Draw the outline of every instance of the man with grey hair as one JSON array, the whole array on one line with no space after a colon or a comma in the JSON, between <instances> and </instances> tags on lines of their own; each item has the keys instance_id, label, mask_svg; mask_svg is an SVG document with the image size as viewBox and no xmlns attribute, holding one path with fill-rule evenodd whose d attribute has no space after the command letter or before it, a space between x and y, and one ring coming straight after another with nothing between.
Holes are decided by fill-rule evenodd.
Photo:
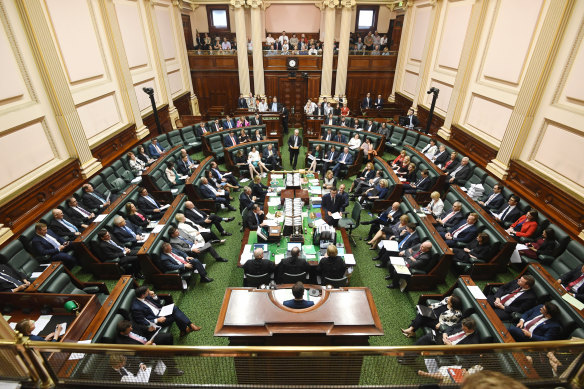
<instances>
[{"instance_id":1,"label":"man with grey hair","mask_svg":"<svg viewBox=\"0 0 584 389\"><path fill-rule=\"evenodd\" d=\"M144 237L141 233L141 229L129 221L127 221L121 216L118 215L114 217L114 227L112 232L115 238L121 243L125 246L133 247L140 246L139 241L143 241Z\"/></svg>"},{"instance_id":2,"label":"man with grey hair","mask_svg":"<svg viewBox=\"0 0 584 389\"><path fill-rule=\"evenodd\" d=\"M267 273L272 274L275 269L275 263L267 259L263 259L264 250L261 248L256 248L253 252L253 259L248 261L243 265L244 273L252 275L262 275Z\"/></svg>"},{"instance_id":3,"label":"man with grey hair","mask_svg":"<svg viewBox=\"0 0 584 389\"><path fill-rule=\"evenodd\" d=\"M406 267L410 270L415 269L427 272L432 269L427 268L431 264L432 254L431 252L432 248L432 242L428 240L413 247L399 253L404 259ZM386 276L386 280L392 279L392 283L386 286L391 289L399 288L403 292L407 286L407 280L412 276L410 275L399 274L395 269L391 262L388 262L389 275Z\"/></svg>"},{"instance_id":4,"label":"man with grey hair","mask_svg":"<svg viewBox=\"0 0 584 389\"><path fill-rule=\"evenodd\" d=\"M82 233L77 228L72 221L65 217L62 210L58 208L52 209L53 220L48 224L51 230L62 238L66 240L73 240Z\"/></svg>"},{"instance_id":5,"label":"man with grey hair","mask_svg":"<svg viewBox=\"0 0 584 389\"><path fill-rule=\"evenodd\" d=\"M245 186L243 190L239 197L240 205L240 211L247 208L247 209L251 209L253 205L257 199L256 196L252 196L252 190L249 186Z\"/></svg>"},{"instance_id":6,"label":"man with grey hair","mask_svg":"<svg viewBox=\"0 0 584 389\"><path fill-rule=\"evenodd\" d=\"M451 210L443 212L441 216L437 220L438 225L436 225L436 229L441 232L458 224L464 217L462 210L462 204L459 200L453 203Z\"/></svg>"},{"instance_id":7,"label":"man with grey hair","mask_svg":"<svg viewBox=\"0 0 584 389\"><path fill-rule=\"evenodd\" d=\"M449 184L464 185L468 179L472 176L472 171L469 165L469 157L464 157L458 165L451 164L446 170L446 174L449 178L448 182Z\"/></svg>"}]
</instances>

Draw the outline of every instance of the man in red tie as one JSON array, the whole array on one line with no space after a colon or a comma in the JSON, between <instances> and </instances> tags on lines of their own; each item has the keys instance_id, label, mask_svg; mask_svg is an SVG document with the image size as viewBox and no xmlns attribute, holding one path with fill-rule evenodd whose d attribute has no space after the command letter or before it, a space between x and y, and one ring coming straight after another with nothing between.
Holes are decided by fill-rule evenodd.
<instances>
[{"instance_id":1,"label":"man in red tie","mask_svg":"<svg viewBox=\"0 0 584 389\"><path fill-rule=\"evenodd\" d=\"M515 341L547 341L559 339L562 331L562 327L558 320L557 321L560 312L558 306L549 301L544 304L541 304L532 308L523 315L516 326L508 326L509 332L513 337Z\"/></svg>"},{"instance_id":2,"label":"man in red tie","mask_svg":"<svg viewBox=\"0 0 584 389\"><path fill-rule=\"evenodd\" d=\"M557 281L565 288L567 292L580 301L584 302L584 265L580 268L576 268L566 273L560 277Z\"/></svg>"},{"instance_id":3,"label":"man in red tie","mask_svg":"<svg viewBox=\"0 0 584 389\"><path fill-rule=\"evenodd\" d=\"M523 276L502 286L494 293L487 295L487 300L494 310L498 317L502 320L509 320L514 312L523 313L535 306L537 301L537 297L533 291L532 288L535 283L534 277L530 275L523 275Z\"/></svg>"},{"instance_id":4,"label":"man in red tie","mask_svg":"<svg viewBox=\"0 0 584 389\"><path fill-rule=\"evenodd\" d=\"M478 231L475 225L478 219L478 214L474 213L470 213L467 218L467 219L460 222L455 226L447 232L440 232L441 237L445 240L446 244L450 247L455 247L458 242L464 243L468 243L475 239L478 233Z\"/></svg>"},{"instance_id":5,"label":"man in red tie","mask_svg":"<svg viewBox=\"0 0 584 389\"><path fill-rule=\"evenodd\" d=\"M427 272L429 271L428 266L431 262L432 256L431 249L432 251L432 242L428 240L424 242L404 251L400 252L399 255L403 257L407 267L411 270L416 269ZM389 260L388 265L389 275L386 277L386 281L392 279L392 284L387 285L387 288L391 289L395 289L399 286L401 291L403 292L407 285L407 281L410 276L398 273Z\"/></svg>"},{"instance_id":6,"label":"man in red tie","mask_svg":"<svg viewBox=\"0 0 584 389\"><path fill-rule=\"evenodd\" d=\"M448 345L471 344L476 344L481 342L478 334L476 331L476 323L473 318L467 317L461 321L461 324L455 326L450 330L446 332L434 331L421 337L416 341L415 345Z\"/></svg>"}]
</instances>

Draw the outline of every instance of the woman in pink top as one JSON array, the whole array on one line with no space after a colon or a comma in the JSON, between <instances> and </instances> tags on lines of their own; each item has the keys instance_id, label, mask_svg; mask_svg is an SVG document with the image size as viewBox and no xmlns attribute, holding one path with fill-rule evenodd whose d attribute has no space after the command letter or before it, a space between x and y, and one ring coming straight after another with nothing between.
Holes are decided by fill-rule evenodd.
<instances>
[{"instance_id":1,"label":"woman in pink top","mask_svg":"<svg viewBox=\"0 0 584 389\"><path fill-rule=\"evenodd\" d=\"M249 126L250 124L243 116L239 118L236 124L236 127L240 127Z\"/></svg>"}]
</instances>

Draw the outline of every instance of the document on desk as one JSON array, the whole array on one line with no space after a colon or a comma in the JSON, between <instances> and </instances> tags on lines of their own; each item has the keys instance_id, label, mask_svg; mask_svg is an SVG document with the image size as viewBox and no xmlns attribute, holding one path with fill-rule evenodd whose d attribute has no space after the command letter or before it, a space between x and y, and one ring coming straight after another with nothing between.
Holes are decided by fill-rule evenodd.
<instances>
[{"instance_id":1,"label":"document on desk","mask_svg":"<svg viewBox=\"0 0 584 389\"><path fill-rule=\"evenodd\" d=\"M150 234L148 233L143 233L141 234L142 238L142 239L136 241L139 243L141 243L145 242L148 238Z\"/></svg>"},{"instance_id":2,"label":"document on desk","mask_svg":"<svg viewBox=\"0 0 584 389\"><path fill-rule=\"evenodd\" d=\"M52 317L52 315L41 315L35 322L35 328L32 332L33 335L38 335L41 331L45 330L44 329L50 321Z\"/></svg>"},{"instance_id":3,"label":"document on desk","mask_svg":"<svg viewBox=\"0 0 584 389\"><path fill-rule=\"evenodd\" d=\"M398 242L394 240L381 240L379 244L380 248L384 248L388 251L393 252L399 252Z\"/></svg>"},{"instance_id":4,"label":"document on desk","mask_svg":"<svg viewBox=\"0 0 584 389\"><path fill-rule=\"evenodd\" d=\"M33 280L38 278L43 273L41 272L33 272L30 277L32 280L33 278Z\"/></svg>"},{"instance_id":5,"label":"document on desk","mask_svg":"<svg viewBox=\"0 0 584 389\"><path fill-rule=\"evenodd\" d=\"M142 177L141 176L137 176L139 177L135 177L132 181L131 179L131 183L136 184L134 183L138 183L142 181Z\"/></svg>"},{"instance_id":6,"label":"document on desk","mask_svg":"<svg viewBox=\"0 0 584 389\"><path fill-rule=\"evenodd\" d=\"M400 257L390 257L390 262L398 274L408 275L412 274L411 273L406 265L404 258Z\"/></svg>"},{"instance_id":7,"label":"document on desk","mask_svg":"<svg viewBox=\"0 0 584 389\"><path fill-rule=\"evenodd\" d=\"M139 369L138 373L135 376L131 373L122 377L120 382L127 382L131 383L140 382L146 383L150 381L149 380L151 374L152 368L150 367L145 368L147 369Z\"/></svg>"},{"instance_id":8,"label":"document on desk","mask_svg":"<svg viewBox=\"0 0 584 389\"><path fill-rule=\"evenodd\" d=\"M102 215L98 215L93 221L93 223L98 223L104 220L108 215L109 214L100 214Z\"/></svg>"},{"instance_id":9,"label":"document on desk","mask_svg":"<svg viewBox=\"0 0 584 389\"><path fill-rule=\"evenodd\" d=\"M284 177L284 175L282 174L271 174L271 179L283 179Z\"/></svg>"},{"instance_id":10,"label":"document on desk","mask_svg":"<svg viewBox=\"0 0 584 389\"><path fill-rule=\"evenodd\" d=\"M562 298L577 309L579 310L583 310L584 308L584 304L573 296L567 293L563 295Z\"/></svg>"},{"instance_id":11,"label":"document on desk","mask_svg":"<svg viewBox=\"0 0 584 389\"><path fill-rule=\"evenodd\" d=\"M321 226L326 224L326 222L324 220L320 219L314 221L314 228L317 228Z\"/></svg>"},{"instance_id":12,"label":"document on desk","mask_svg":"<svg viewBox=\"0 0 584 389\"><path fill-rule=\"evenodd\" d=\"M247 261L252 259L252 254L249 250L245 250L244 248L244 251L241 256L240 262L242 265L246 263Z\"/></svg>"},{"instance_id":13,"label":"document on desk","mask_svg":"<svg viewBox=\"0 0 584 389\"><path fill-rule=\"evenodd\" d=\"M274 261L277 266L284 258L286 256L283 254L276 254L274 258L276 260Z\"/></svg>"},{"instance_id":14,"label":"document on desk","mask_svg":"<svg viewBox=\"0 0 584 389\"><path fill-rule=\"evenodd\" d=\"M334 219L338 220L342 218L342 216L340 212L336 212L332 213L331 217Z\"/></svg>"},{"instance_id":15,"label":"document on desk","mask_svg":"<svg viewBox=\"0 0 584 389\"><path fill-rule=\"evenodd\" d=\"M178 193L178 189L176 188L172 188L171 191L172 194L174 194Z\"/></svg>"},{"instance_id":16,"label":"document on desk","mask_svg":"<svg viewBox=\"0 0 584 389\"><path fill-rule=\"evenodd\" d=\"M69 357L69 360L77 360L82 359L86 356L85 355L84 353L71 353ZM78 341L77 343L82 344L91 344L91 339L87 340Z\"/></svg>"},{"instance_id":17,"label":"document on desk","mask_svg":"<svg viewBox=\"0 0 584 389\"><path fill-rule=\"evenodd\" d=\"M346 265L350 265L351 266L356 265L356 263L355 258L353 254L344 254L344 260Z\"/></svg>"},{"instance_id":18,"label":"document on desk","mask_svg":"<svg viewBox=\"0 0 584 389\"><path fill-rule=\"evenodd\" d=\"M157 316L168 316L172 314L174 308L174 304L170 304L163 306L160 310Z\"/></svg>"},{"instance_id":19,"label":"document on desk","mask_svg":"<svg viewBox=\"0 0 584 389\"><path fill-rule=\"evenodd\" d=\"M275 220L273 220L265 219L263 223L264 223L264 225L271 227L275 227L279 225L279 223Z\"/></svg>"},{"instance_id":20,"label":"document on desk","mask_svg":"<svg viewBox=\"0 0 584 389\"><path fill-rule=\"evenodd\" d=\"M157 224L152 231L152 233L158 233L162 230L165 225L163 224Z\"/></svg>"},{"instance_id":21,"label":"document on desk","mask_svg":"<svg viewBox=\"0 0 584 389\"><path fill-rule=\"evenodd\" d=\"M166 209L170 207L170 204L166 204L164 205L159 208L161 211Z\"/></svg>"},{"instance_id":22,"label":"document on desk","mask_svg":"<svg viewBox=\"0 0 584 389\"><path fill-rule=\"evenodd\" d=\"M274 198L269 198L268 202L268 206L277 206L281 204L281 202L280 198L276 197Z\"/></svg>"},{"instance_id":23,"label":"document on desk","mask_svg":"<svg viewBox=\"0 0 584 389\"><path fill-rule=\"evenodd\" d=\"M473 285L475 286L467 286L469 290L475 299L486 299L486 297L479 287L480 286Z\"/></svg>"}]
</instances>

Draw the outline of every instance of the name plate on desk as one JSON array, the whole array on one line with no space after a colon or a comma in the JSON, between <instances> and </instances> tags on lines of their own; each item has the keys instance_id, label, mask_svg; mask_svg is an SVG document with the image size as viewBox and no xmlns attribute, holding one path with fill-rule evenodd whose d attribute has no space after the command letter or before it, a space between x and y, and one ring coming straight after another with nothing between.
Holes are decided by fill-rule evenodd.
<instances>
[{"instance_id":1,"label":"name plate on desk","mask_svg":"<svg viewBox=\"0 0 584 389\"><path fill-rule=\"evenodd\" d=\"M278 116L269 116L266 115L262 116L262 119L265 120L280 120L280 117Z\"/></svg>"}]
</instances>

